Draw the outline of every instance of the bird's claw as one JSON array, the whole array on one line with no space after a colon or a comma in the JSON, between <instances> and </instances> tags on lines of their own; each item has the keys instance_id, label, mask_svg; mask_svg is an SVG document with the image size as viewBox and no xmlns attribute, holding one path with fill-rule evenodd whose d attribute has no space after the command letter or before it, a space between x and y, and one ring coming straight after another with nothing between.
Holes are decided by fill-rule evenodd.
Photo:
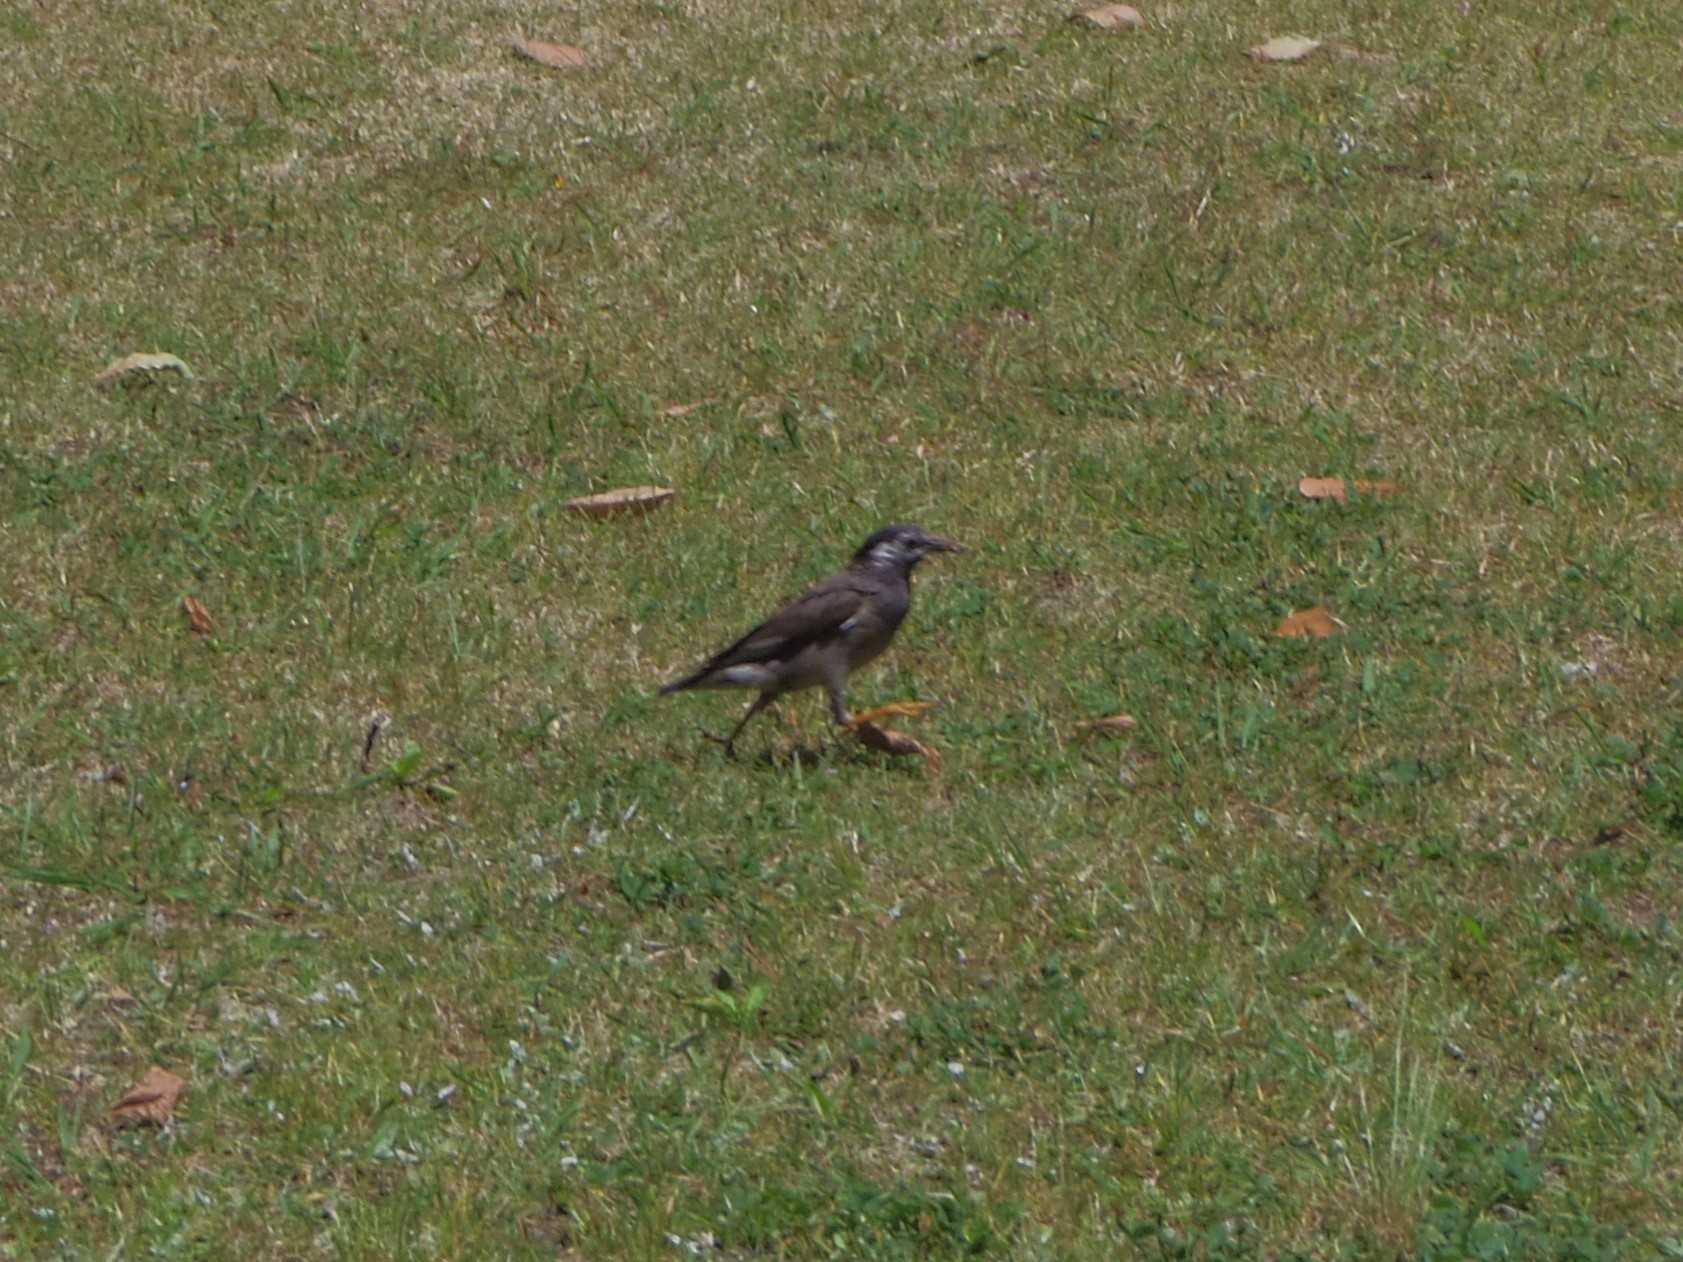
<instances>
[{"instance_id":1,"label":"bird's claw","mask_svg":"<svg viewBox=\"0 0 1683 1262\"><path fill-rule=\"evenodd\" d=\"M702 733L704 739L722 746L727 757L735 759L734 739L719 736L712 733Z\"/></svg>"}]
</instances>

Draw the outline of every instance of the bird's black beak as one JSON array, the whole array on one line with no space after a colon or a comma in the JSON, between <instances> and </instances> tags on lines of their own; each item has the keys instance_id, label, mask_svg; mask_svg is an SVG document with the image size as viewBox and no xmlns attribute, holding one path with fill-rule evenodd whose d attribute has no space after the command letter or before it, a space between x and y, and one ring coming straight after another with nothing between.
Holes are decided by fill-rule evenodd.
<instances>
[{"instance_id":1,"label":"bird's black beak","mask_svg":"<svg viewBox=\"0 0 1683 1262\"><path fill-rule=\"evenodd\" d=\"M940 536L931 535L926 537L925 544L928 550L952 553L960 553L965 550L958 542Z\"/></svg>"}]
</instances>

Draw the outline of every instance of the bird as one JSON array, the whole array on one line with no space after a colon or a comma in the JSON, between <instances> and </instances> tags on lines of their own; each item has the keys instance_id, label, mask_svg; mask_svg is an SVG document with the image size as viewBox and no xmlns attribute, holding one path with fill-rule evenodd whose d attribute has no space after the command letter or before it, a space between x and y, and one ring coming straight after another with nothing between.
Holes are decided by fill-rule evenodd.
<instances>
[{"instance_id":1,"label":"bird","mask_svg":"<svg viewBox=\"0 0 1683 1262\"><path fill-rule=\"evenodd\" d=\"M727 755L734 756L734 742L750 720L783 694L815 686L824 687L833 721L842 728L854 728L855 721L846 708L845 689L849 674L879 656L889 645L910 608L912 571L929 553L961 553L961 545L912 524L894 523L874 531L860 545L845 568L805 592L685 676L661 686L659 695L706 689L757 689L759 694L724 742Z\"/></svg>"}]
</instances>

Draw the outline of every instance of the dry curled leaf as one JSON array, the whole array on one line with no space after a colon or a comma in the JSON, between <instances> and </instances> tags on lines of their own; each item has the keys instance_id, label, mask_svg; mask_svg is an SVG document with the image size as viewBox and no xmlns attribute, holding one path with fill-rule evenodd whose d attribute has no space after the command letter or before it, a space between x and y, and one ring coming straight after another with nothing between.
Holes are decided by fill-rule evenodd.
<instances>
[{"instance_id":1,"label":"dry curled leaf","mask_svg":"<svg viewBox=\"0 0 1683 1262\"><path fill-rule=\"evenodd\" d=\"M195 635L210 636L214 630L214 625L204 605L192 595L183 595L182 604L187 620L189 628Z\"/></svg>"},{"instance_id":2,"label":"dry curled leaf","mask_svg":"<svg viewBox=\"0 0 1683 1262\"><path fill-rule=\"evenodd\" d=\"M664 418L679 418L710 404L714 400L703 400L697 402L685 404L669 404L658 409L654 415Z\"/></svg>"},{"instance_id":3,"label":"dry curled leaf","mask_svg":"<svg viewBox=\"0 0 1683 1262\"><path fill-rule=\"evenodd\" d=\"M517 36L510 43L517 53L548 67L565 70L587 68L590 64L586 52L575 46L526 39Z\"/></svg>"},{"instance_id":4,"label":"dry curled leaf","mask_svg":"<svg viewBox=\"0 0 1683 1262\"><path fill-rule=\"evenodd\" d=\"M906 718L918 717L934 709L936 703L929 701L915 701L908 700L892 702L854 714L852 721L855 725L873 723L885 717Z\"/></svg>"},{"instance_id":5,"label":"dry curled leaf","mask_svg":"<svg viewBox=\"0 0 1683 1262\"><path fill-rule=\"evenodd\" d=\"M1115 735L1131 730L1137 725L1134 717L1124 713L1076 724L1079 730Z\"/></svg>"},{"instance_id":6,"label":"dry curled leaf","mask_svg":"<svg viewBox=\"0 0 1683 1262\"><path fill-rule=\"evenodd\" d=\"M170 1119L186 1084L184 1079L157 1066L152 1066L141 1081L124 1094L111 1109L112 1116L120 1124L147 1124L162 1125Z\"/></svg>"},{"instance_id":7,"label":"dry curled leaf","mask_svg":"<svg viewBox=\"0 0 1683 1262\"><path fill-rule=\"evenodd\" d=\"M1347 502L1349 488L1353 487L1358 494L1380 498L1395 494L1400 489L1397 483L1386 480L1370 481L1356 480L1347 484L1342 477L1305 477L1299 480L1298 489L1303 496L1310 499L1332 499L1341 502Z\"/></svg>"},{"instance_id":8,"label":"dry curled leaf","mask_svg":"<svg viewBox=\"0 0 1683 1262\"><path fill-rule=\"evenodd\" d=\"M1138 10L1127 4L1107 4L1099 7L1077 11L1071 15L1071 20L1102 29L1113 30L1138 28L1143 25L1143 18Z\"/></svg>"},{"instance_id":9,"label":"dry curled leaf","mask_svg":"<svg viewBox=\"0 0 1683 1262\"><path fill-rule=\"evenodd\" d=\"M576 498L567 501L561 506L566 510L589 516L599 517L631 512L647 512L673 498L676 493L675 488L652 486L634 486Z\"/></svg>"},{"instance_id":10,"label":"dry curled leaf","mask_svg":"<svg viewBox=\"0 0 1683 1262\"><path fill-rule=\"evenodd\" d=\"M143 374L149 376L162 371L173 371L180 374L184 379L191 380L193 375L187 365L175 355L166 353L134 353L112 361L94 379L94 383L101 387L108 386L122 379Z\"/></svg>"},{"instance_id":11,"label":"dry curled leaf","mask_svg":"<svg viewBox=\"0 0 1683 1262\"><path fill-rule=\"evenodd\" d=\"M1321 41L1297 36L1284 36L1271 39L1248 50L1248 54L1252 59L1266 63L1293 63L1305 60L1321 47Z\"/></svg>"},{"instance_id":12,"label":"dry curled leaf","mask_svg":"<svg viewBox=\"0 0 1683 1262\"><path fill-rule=\"evenodd\" d=\"M942 766L939 753L932 748L898 731L879 727L873 723L856 721L853 730L862 742L874 749L895 755L906 756L915 755L923 758L929 770L938 772Z\"/></svg>"},{"instance_id":13,"label":"dry curled leaf","mask_svg":"<svg viewBox=\"0 0 1683 1262\"><path fill-rule=\"evenodd\" d=\"M1301 637L1328 638L1338 633L1338 624L1325 606L1317 606L1293 612L1281 621L1274 633L1278 637Z\"/></svg>"}]
</instances>

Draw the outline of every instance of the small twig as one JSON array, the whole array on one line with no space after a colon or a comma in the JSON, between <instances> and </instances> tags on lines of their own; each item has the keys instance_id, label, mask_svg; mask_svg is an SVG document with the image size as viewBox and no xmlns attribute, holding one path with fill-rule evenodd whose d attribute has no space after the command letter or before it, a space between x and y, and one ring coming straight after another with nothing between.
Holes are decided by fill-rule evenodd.
<instances>
[{"instance_id":1,"label":"small twig","mask_svg":"<svg viewBox=\"0 0 1683 1262\"><path fill-rule=\"evenodd\" d=\"M386 711L377 711L370 719L365 737L361 760L361 771L368 774L376 746L383 731L391 723L391 716Z\"/></svg>"}]
</instances>

